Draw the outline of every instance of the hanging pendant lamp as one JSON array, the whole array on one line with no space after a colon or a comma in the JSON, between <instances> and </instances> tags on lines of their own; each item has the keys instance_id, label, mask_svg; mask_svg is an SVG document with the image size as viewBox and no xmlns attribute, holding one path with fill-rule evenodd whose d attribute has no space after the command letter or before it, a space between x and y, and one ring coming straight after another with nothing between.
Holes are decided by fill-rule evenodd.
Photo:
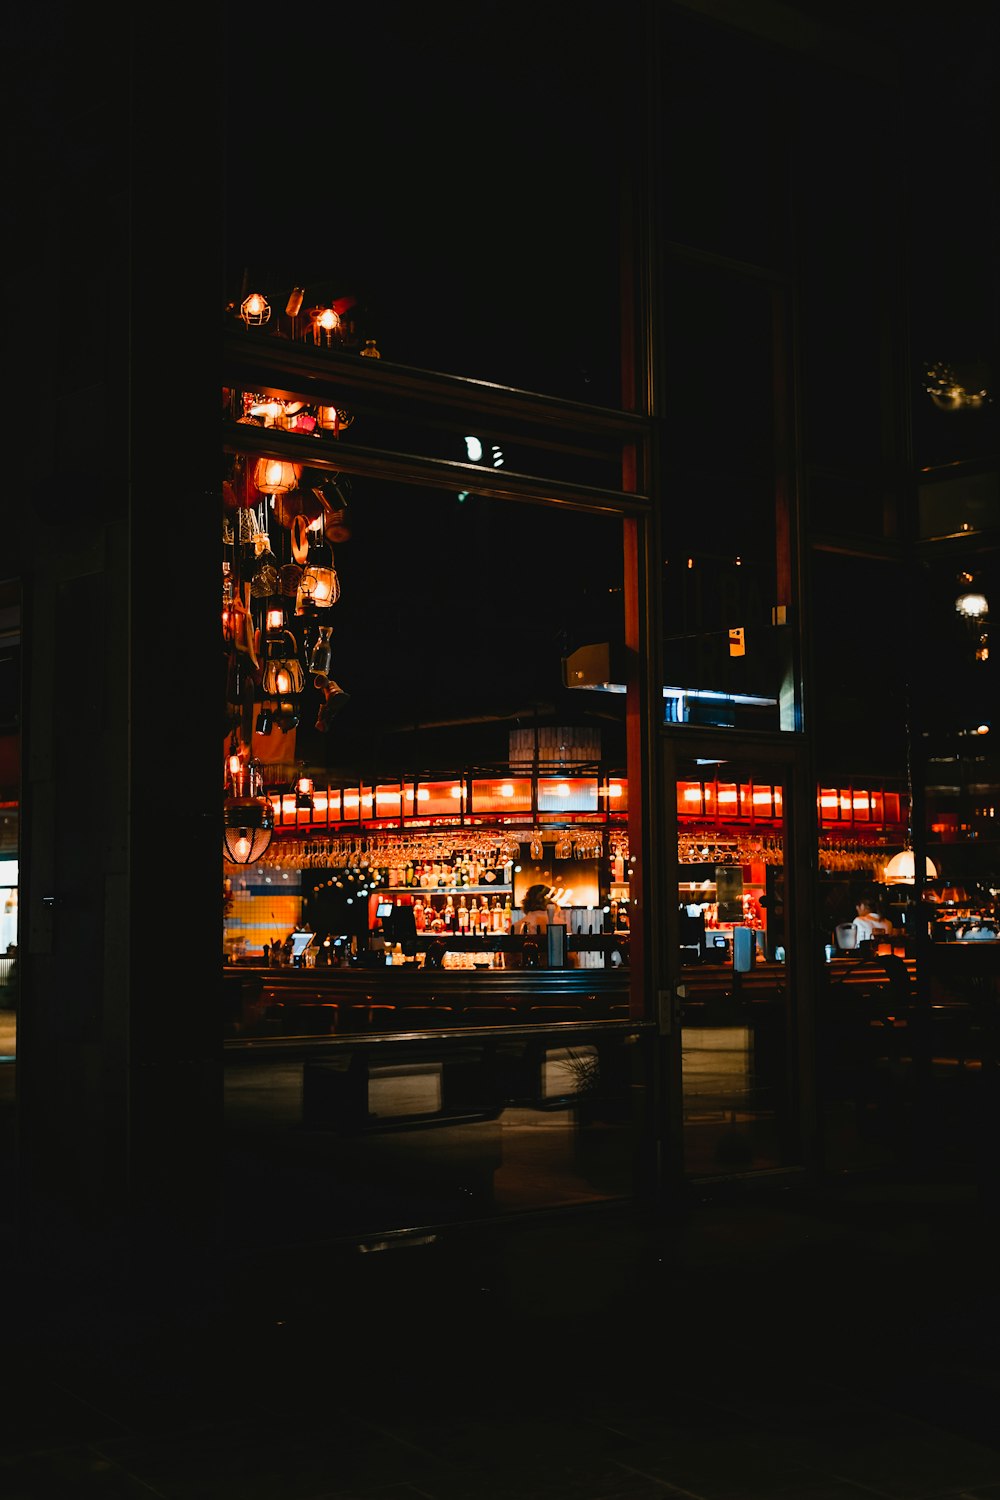
<instances>
[{"instance_id":1,"label":"hanging pendant lamp","mask_svg":"<svg viewBox=\"0 0 1000 1500\"><path fill-rule=\"evenodd\" d=\"M238 756L232 756L229 763L229 793L224 801L223 832L223 857L231 864L246 865L256 862L266 853L271 841L274 824L274 811L270 798L263 794L263 783L260 761L242 762Z\"/></svg>"},{"instance_id":2,"label":"hanging pendant lamp","mask_svg":"<svg viewBox=\"0 0 1000 1500\"><path fill-rule=\"evenodd\" d=\"M906 848L892 857L886 865L884 872L884 883L889 884L906 884L913 885L915 881L915 859L912 849ZM935 881L938 877L938 872L933 862L927 856L925 871L927 879Z\"/></svg>"}]
</instances>

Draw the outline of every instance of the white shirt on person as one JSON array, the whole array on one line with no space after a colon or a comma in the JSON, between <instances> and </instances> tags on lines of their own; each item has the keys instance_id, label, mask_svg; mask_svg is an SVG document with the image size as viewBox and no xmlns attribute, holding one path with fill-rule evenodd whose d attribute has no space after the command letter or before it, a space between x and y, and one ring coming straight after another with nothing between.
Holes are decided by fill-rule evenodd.
<instances>
[{"instance_id":1,"label":"white shirt on person","mask_svg":"<svg viewBox=\"0 0 1000 1500\"><path fill-rule=\"evenodd\" d=\"M862 942L873 941L877 933L881 935L885 930L885 923L878 913L869 911L868 917L856 916L853 922L855 933L855 945L859 947Z\"/></svg>"}]
</instances>

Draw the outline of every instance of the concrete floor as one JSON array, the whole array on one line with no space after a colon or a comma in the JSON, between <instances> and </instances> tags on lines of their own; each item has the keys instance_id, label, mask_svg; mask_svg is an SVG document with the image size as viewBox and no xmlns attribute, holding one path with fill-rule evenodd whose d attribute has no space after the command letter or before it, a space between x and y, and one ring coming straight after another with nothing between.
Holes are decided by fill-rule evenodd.
<instances>
[{"instance_id":1,"label":"concrete floor","mask_svg":"<svg viewBox=\"0 0 1000 1500\"><path fill-rule=\"evenodd\" d=\"M1000 1495L997 1222L973 1184L884 1180L841 1182L820 1194L788 1188L695 1195L678 1215L653 1219L616 1207L347 1244L277 1249L194 1280L167 1272L156 1286L123 1280L59 1290L35 1285L29 1270L8 1270L2 1402L9 1432L0 1462L0 1493L8 1500L52 1500L96 1496L173 1500L639 1500L874 1500L997 1500Z\"/></svg>"},{"instance_id":2,"label":"concrete floor","mask_svg":"<svg viewBox=\"0 0 1000 1500\"><path fill-rule=\"evenodd\" d=\"M0 1245L0 1281L4 1294L0 1495L11 1500L639 1500L1000 1500L1000 1192L981 1164L975 1169L834 1175L820 1188L780 1175L692 1188L667 1214L640 1213L619 1203L566 1201L558 1213L510 1212L491 1220L334 1240L317 1233L234 1233L196 1266L164 1257L142 1269L82 1273L68 1258L60 1276ZM255 1161L252 1098L259 1088L248 1075L237 1097L245 1118L227 1203L240 1230L268 1222L288 1232L281 1196L290 1182L318 1208L302 1207L301 1224L313 1231L327 1224L331 1169L303 1172L302 1161L265 1139ZM536 1139L540 1127L511 1121L523 1174L541 1203L567 1185L566 1160ZM15 1064L0 1065L0 1106L10 1119ZM288 1138L314 1150L290 1113Z\"/></svg>"}]
</instances>

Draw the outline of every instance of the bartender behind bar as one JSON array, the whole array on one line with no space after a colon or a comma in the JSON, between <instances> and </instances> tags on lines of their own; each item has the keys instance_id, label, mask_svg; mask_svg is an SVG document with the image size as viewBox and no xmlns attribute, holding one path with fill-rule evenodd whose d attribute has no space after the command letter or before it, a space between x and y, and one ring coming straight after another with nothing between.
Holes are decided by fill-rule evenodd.
<instances>
[{"instance_id":1,"label":"bartender behind bar","mask_svg":"<svg viewBox=\"0 0 1000 1500\"><path fill-rule=\"evenodd\" d=\"M547 961L550 967L562 967L565 963L566 941L565 917L555 902L552 888L543 884L534 884L526 891L522 904L523 917L515 929L526 938L523 950L523 962L526 967L536 967Z\"/></svg>"}]
</instances>

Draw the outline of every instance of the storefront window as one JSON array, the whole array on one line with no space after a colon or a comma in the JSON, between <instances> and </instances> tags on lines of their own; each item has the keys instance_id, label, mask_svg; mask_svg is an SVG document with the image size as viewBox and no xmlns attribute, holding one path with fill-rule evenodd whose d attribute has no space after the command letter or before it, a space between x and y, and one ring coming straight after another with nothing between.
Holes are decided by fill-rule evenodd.
<instances>
[{"instance_id":1,"label":"storefront window","mask_svg":"<svg viewBox=\"0 0 1000 1500\"><path fill-rule=\"evenodd\" d=\"M223 634L227 660L225 761L230 779L227 818L233 825L224 867L224 955L229 963L274 970L367 975L361 988L305 1010L271 978L229 1016L232 1034L323 1029L329 1034L423 1021L394 995L372 1000L377 975L400 966L441 988L452 968L474 973L479 989L434 998L456 1020L499 999L511 1018L528 1019L540 995L516 989L526 970L600 971L604 982L563 1002L583 1019L630 1014L631 874L625 687L585 668L594 655L623 660L625 589L623 529L619 518L539 505L511 505L470 490L439 491L360 476L324 489L293 464L288 479L248 453L233 456L224 509ZM244 863L235 843L252 814L258 821ZM337 580L322 600L307 576ZM521 925L540 910L541 927L527 934ZM256 800L247 813L247 779L252 770Z\"/></svg>"},{"instance_id":2,"label":"storefront window","mask_svg":"<svg viewBox=\"0 0 1000 1500\"><path fill-rule=\"evenodd\" d=\"M572 11L508 3L485 41L481 13L451 7L446 17L392 1L379 7L341 7L326 52L310 64L314 77L281 91L281 128L257 120L253 112L267 92L259 31L250 25L232 27L228 38L229 118L234 121L226 170L228 230L233 252L231 295L237 303L268 270L286 264L286 286L302 285L332 299L353 297L385 360L610 407L621 406L621 266L623 165L634 159L636 94L626 59L634 46L627 13L609 28L603 9L587 0Z\"/></svg>"},{"instance_id":3,"label":"storefront window","mask_svg":"<svg viewBox=\"0 0 1000 1500\"><path fill-rule=\"evenodd\" d=\"M780 420L775 393L780 351L775 335L776 312L782 305L781 293L766 283L680 262L670 266L667 318L666 499L669 521L663 566L664 636L664 722L736 728L797 729L798 719L789 614L791 572L784 527L778 525L785 501L776 453L776 427Z\"/></svg>"},{"instance_id":4,"label":"storefront window","mask_svg":"<svg viewBox=\"0 0 1000 1500\"><path fill-rule=\"evenodd\" d=\"M682 762L677 783L679 960L684 1169L691 1176L705 1176L787 1165L795 1156L792 1127L794 1111L789 1035L794 966L786 904L786 792L782 773L735 762Z\"/></svg>"}]
</instances>

